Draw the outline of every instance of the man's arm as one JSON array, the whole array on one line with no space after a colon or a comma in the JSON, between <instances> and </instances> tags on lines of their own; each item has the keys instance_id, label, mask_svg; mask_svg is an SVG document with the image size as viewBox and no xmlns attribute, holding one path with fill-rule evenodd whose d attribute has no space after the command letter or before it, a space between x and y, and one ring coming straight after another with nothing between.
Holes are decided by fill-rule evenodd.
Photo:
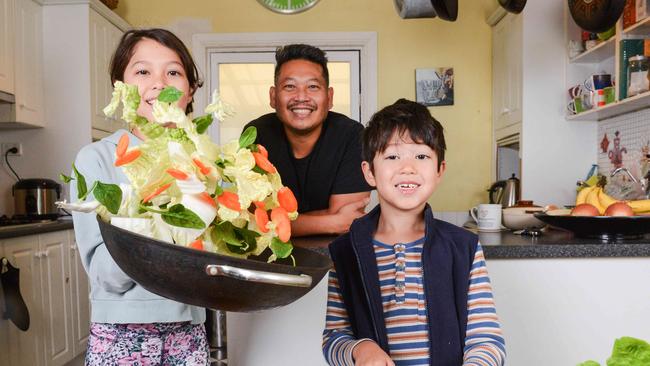
<instances>
[{"instance_id":1,"label":"man's arm","mask_svg":"<svg viewBox=\"0 0 650 366\"><path fill-rule=\"evenodd\" d=\"M292 222L292 236L302 236L322 234L341 234L347 232L353 220L365 214L364 210L369 201L370 192L358 192L356 193L330 195L329 208L325 210L312 211L299 214L298 218Z\"/></svg>"}]
</instances>

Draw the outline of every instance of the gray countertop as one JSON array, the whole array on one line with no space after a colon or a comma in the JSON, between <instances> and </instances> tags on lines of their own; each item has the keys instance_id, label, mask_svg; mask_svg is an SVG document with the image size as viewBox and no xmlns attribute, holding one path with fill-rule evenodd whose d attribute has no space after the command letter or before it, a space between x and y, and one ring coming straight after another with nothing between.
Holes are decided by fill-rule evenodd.
<instances>
[{"instance_id":1,"label":"gray countertop","mask_svg":"<svg viewBox=\"0 0 650 366\"><path fill-rule=\"evenodd\" d=\"M542 235L538 237L516 235L509 231L503 231L495 233L479 232L479 239L482 245L487 259L523 259L568 258L626 257L650 257L650 235L639 239L627 239L620 242L608 242L598 239L576 238L569 232L551 229L545 229ZM71 220L66 218L55 221L7 227L0 227L0 239L72 229L73 225ZM336 236L312 236L310 237L297 237L292 239L294 245L311 249L329 256L327 246Z\"/></svg>"},{"instance_id":2,"label":"gray countertop","mask_svg":"<svg viewBox=\"0 0 650 366\"><path fill-rule=\"evenodd\" d=\"M586 258L609 257L650 257L650 235L639 239L627 239L620 242L606 242L599 239L576 238L569 232L546 228L540 237L535 237L516 235L509 231L503 231L495 233L479 233L479 239L483 247L486 259L534 259L557 258ZM311 237L292 238L294 245L311 249L329 256L327 245L336 237L330 236L315 236Z\"/></svg>"},{"instance_id":3,"label":"gray countertop","mask_svg":"<svg viewBox=\"0 0 650 366\"><path fill-rule=\"evenodd\" d=\"M39 234L44 233L72 229L73 227L72 219L62 218L55 221L50 221L39 223L33 223L20 225L6 226L0 226L0 239L4 239L22 236Z\"/></svg>"}]
</instances>

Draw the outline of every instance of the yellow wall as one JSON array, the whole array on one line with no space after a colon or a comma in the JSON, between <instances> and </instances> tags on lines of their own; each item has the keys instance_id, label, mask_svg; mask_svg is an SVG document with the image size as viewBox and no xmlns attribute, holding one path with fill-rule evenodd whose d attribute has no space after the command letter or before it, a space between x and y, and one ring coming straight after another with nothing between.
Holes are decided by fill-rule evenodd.
<instances>
[{"instance_id":1,"label":"yellow wall","mask_svg":"<svg viewBox=\"0 0 650 366\"><path fill-rule=\"evenodd\" d=\"M495 7L495 0L481 0L459 1L459 16L457 22L448 22L437 19L420 19L402 20L397 14L392 0L322 0L313 8L298 15L279 15L265 9L256 0L188 0L184 1L164 0L121 0L116 12L135 27L164 26L181 18L209 19L214 31L220 33L243 32L283 32L376 31L378 38L378 108L390 104L400 97L415 99L414 68L439 67L454 67L455 81L455 106L431 107L430 112L446 127L448 172L440 187L431 200L434 210L464 210L487 199L486 189L490 184L491 162L491 32L484 20Z\"/></svg>"}]
</instances>

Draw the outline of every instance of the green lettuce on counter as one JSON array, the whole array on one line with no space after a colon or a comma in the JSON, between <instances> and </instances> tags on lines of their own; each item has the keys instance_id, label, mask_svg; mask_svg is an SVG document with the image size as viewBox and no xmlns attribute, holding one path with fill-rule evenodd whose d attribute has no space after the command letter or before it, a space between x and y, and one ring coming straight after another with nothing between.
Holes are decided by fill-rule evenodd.
<instances>
[{"instance_id":1,"label":"green lettuce on counter","mask_svg":"<svg viewBox=\"0 0 650 366\"><path fill-rule=\"evenodd\" d=\"M631 337L622 337L615 341L611 357L607 361L607 366L646 366L650 365L650 344L645 341ZM590 360L579 364L576 366L600 366L599 363Z\"/></svg>"}]
</instances>

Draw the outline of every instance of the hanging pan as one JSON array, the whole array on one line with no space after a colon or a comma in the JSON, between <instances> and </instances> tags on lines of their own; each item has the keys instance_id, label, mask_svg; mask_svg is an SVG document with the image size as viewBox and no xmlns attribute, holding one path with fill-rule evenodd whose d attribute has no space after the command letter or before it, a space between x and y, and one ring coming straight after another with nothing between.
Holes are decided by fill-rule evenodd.
<instances>
[{"instance_id":1,"label":"hanging pan","mask_svg":"<svg viewBox=\"0 0 650 366\"><path fill-rule=\"evenodd\" d=\"M526 4L526 0L499 0L499 4L506 10L511 13L518 14L522 12Z\"/></svg>"},{"instance_id":2,"label":"hanging pan","mask_svg":"<svg viewBox=\"0 0 650 366\"><path fill-rule=\"evenodd\" d=\"M214 309L238 312L248 312L273 308L289 304L306 294L317 285L332 266L329 258L308 249L294 247L292 254L298 264L294 267L288 259L282 263L266 263L269 253L256 258L242 259L197 250L166 243L125 230L105 222L97 217L102 236L109 252L120 268L136 282L149 291L164 297L184 303Z\"/></svg>"},{"instance_id":3,"label":"hanging pan","mask_svg":"<svg viewBox=\"0 0 650 366\"><path fill-rule=\"evenodd\" d=\"M588 32L598 33L604 32L614 26L622 14L625 3L625 0L568 0L568 4L571 15L577 25Z\"/></svg>"},{"instance_id":4,"label":"hanging pan","mask_svg":"<svg viewBox=\"0 0 650 366\"><path fill-rule=\"evenodd\" d=\"M458 0L431 0L432 5L438 17L444 20L450 21L454 22L457 18L458 12Z\"/></svg>"}]
</instances>

